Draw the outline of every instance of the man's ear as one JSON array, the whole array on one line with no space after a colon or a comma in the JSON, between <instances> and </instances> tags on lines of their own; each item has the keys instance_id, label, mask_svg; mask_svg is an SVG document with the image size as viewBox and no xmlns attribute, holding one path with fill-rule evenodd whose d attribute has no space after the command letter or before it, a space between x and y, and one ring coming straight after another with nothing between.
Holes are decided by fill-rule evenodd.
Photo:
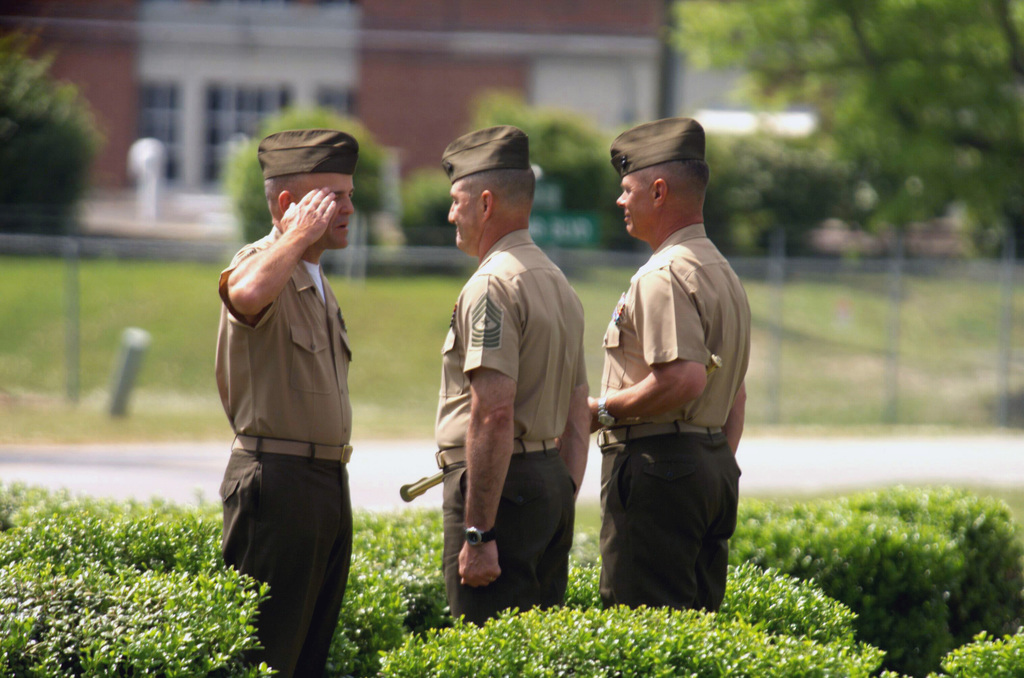
<instances>
[{"instance_id":1,"label":"man's ear","mask_svg":"<svg viewBox=\"0 0 1024 678\"><path fill-rule=\"evenodd\" d=\"M666 182L663 178L658 178L653 181L650 189L653 202L655 206L661 206L667 198L668 192L668 187Z\"/></svg>"},{"instance_id":2,"label":"man's ear","mask_svg":"<svg viewBox=\"0 0 1024 678\"><path fill-rule=\"evenodd\" d=\"M280 192L277 196L277 206L282 216L295 201L294 197L289 190L285 189Z\"/></svg>"},{"instance_id":3,"label":"man's ear","mask_svg":"<svg viewBox=\"0 0 1024 678\"><path fill-rule=\"evenodd\" d=\"M482 211L482 216L486 219L493 215L495 202L495 198L491 191L485 189L481 192L480 199L480 203Z\"/></svg>"}]
</instances>

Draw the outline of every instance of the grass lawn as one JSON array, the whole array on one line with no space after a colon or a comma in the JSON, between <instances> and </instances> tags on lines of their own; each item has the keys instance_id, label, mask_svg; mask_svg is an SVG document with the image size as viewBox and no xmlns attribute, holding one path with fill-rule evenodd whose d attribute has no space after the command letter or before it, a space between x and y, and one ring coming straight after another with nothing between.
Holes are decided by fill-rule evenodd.
<instances>
[{"instance_id":1,"label":"grass lawn","mask_svg":"<svg viewBox=\"0 0 1024 678\"><path fill-rule=\"evenodd\" d=\"M101 260L81 261L79 272L78 370L80 399L76 406L66 403L68 375L64 264L56 259L0 256L0 441L112 440L223 437L228 431L216 392L213 364L219 303L215 285L221 265ZM761 280L745 280L754 319L751 366L748 375L748 424L753 427L773 425L769 414L777 408L783 425L858 429L884 421L889 307L884 276L838 274L825 278L793 277L784 290L781 354L774 351L772 290ZM357 438L432 438L440 371L440 350L463 277L375 277L362 282L332 276L332 283L346 316L354 353L350 376ZM901 312L899 424L974 428L992 426L996 399L999 290L995 283L937 278L907 279ZM603 357L600 341L613 306L628 284L632 269L591 270L571 279L585 308L588 370L592 389L598 388ZM113 420L105 414L121 334L126 327L143 327L152 337L129 408L130 416ZM1024 393L1024 351L1014 351L1010 380L1014 394ZM1013 337L1024 337L1024 294L1015 297ZM1015 425L1024 425L1024 414L1015 406ZM777 369L782 376L777 388L773 381Z\"/></svg>"}]
</instances>

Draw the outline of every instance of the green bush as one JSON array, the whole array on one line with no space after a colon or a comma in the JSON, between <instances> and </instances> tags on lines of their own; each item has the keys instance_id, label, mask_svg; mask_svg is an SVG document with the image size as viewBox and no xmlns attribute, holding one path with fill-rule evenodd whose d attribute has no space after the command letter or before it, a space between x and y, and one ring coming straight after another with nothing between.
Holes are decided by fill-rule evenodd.
<instances>
[{"instance_id":1,"label":"green bush","mask_svg":"<svg viewBox=\"0 0 1024 678\"><path fill-rule=\"evenodd\" d=\"M438 510L355 514L352 573L328 662L328 676L423 675L627 676L634 675L867 676L878 669L885 648L887 666L916 676L938 668L943 653L961 642L953 631L989 625L989 634L947 656L942 665L951 676L1013 675L1022 643L1019 637L991 640L1019 618L1020 540L1004 506L958 490L894 490L787 507L745 500L733 549L733 562L723 608L715 615L654 610L601 609L596 537L587 533L576 535L565 608L504 616L480 629L451 621L441 571L442 517ZM252 626L259 599L268 589L224 567L219 553L220 507L80 499L18 485L0 486L0 586L0 676L155 675L265 675L265 669L244 669L240 660L255 641Z\"/></svg>"},{"instance_id":2,"label":"green bush","mask_svg":"<svg viewBox=\"0 0 1024 678\"><path fill-rule=\"evenodd\" d=\"M862 494L851 498L851 506L859 511L896 516L910 524L929 524L937 527L953 539L964 567L949 590L950 628L956 646L968 643L981 631L998 636L1015 632L1024 622L1024 536L1004 502L949 487L923 490L896 489L884 492Z\"/></svg>"},{"instance_id":3,"label":"green bush","mask_svg":"<svg viewBox=\"0 0 1024 678\"><path fill-rule=\"evenodd\" d=\"M50 60L33 60L27 56L29 40L22 35L0 36L0 206L0 232L28 232L58 234L68 231L73 208L85 191L89 167L98 144L98 136L89 109L73 85L56 83L49 74Z\"/></svg>"},{"instance_id":4,"label":"green bush","mask_svg":"<svg viewBox=\"0 0 1024 678\"><path fill-rule=\"evenodd\" d=\"M0 567L0 676L46 678L107 675L252 676L270 675L265 667L246 668L242 662L243 653L254 645L251 623L260 596L251 579L227 569L206 576L182 572L155 573L124 569L111 573L95 567L72 571L31 560Z\"/></svg>"},{"instance_id":5,"label":"green bush","mask_svg":"<svg viewBox=\"0 0 1024 678\"><path fill-rule=\"evenodd\" d=\"M163 573L174 571L192 574L207 574L224 568L219 551L221 523L194 512L164 510L138 515L131 513L115 517L102 512L91 512L80 507L76 511L42 518L23 527L8 531L0 542L0 566L27 560L42 563L51 563L58 572L72 572L87 568L113 572L126 568Z\"/></svg>"},{"instance_id":6,"label":"green bush","mask_svg":"<svg viewBox=\"0 0 1024 678\"><path fill-rule=\"evenodd\" d=\"M1024 627L1013 635L995 641L985 632L979 633L974 642L963 646L952 652L942 661L943 675L953 678L1024 678Z\"/></svg>"},{"instance_id":7,"label":"green bush","mask_svg":"<svg viewBox=\"0 0 1024 678\"><path fill-rule=\"evenodd\" d=\"M451 203L450 192L450 182L446 174L440 169L428 169L415 170L403 181L401 186L402 208L401 224L406 235L407 243L411 245L441 246L454 244L454 227L448 223L448 214Z\"/></svg>"},{"instance_id":8,"label":"green bush","mask_svg":"<svg viewBox=\"0 0 1024 678\"><path fill-rule=\"evenodd\" d=\"M716 244L727 253L762 254L767 251L768 237L776 228L783 228L786 234L787 250L791 253L805 253L810 251L808 232L827 218L852 219L863 215L854 208L855 183L851 168L814 140L786 139L762 135L733 137L712 136L708 138L707 157L711 175L705 203L704 216Z\"/></svg>"},{"instance_id":9,"label":"green bush","mask_svg":"<svg viewBox=\"0 0 1024 678\"><path fill-rule=\"evenodd\" d=\"M749 562L730 569L725 599L718 613L720 617L746 621L756 628L772 635L782 635L807 639L824 644L837 643L855 646L855 626L856 614L843 604L827 596L816 585L784 575L773 569L763 570Z\"/></svg>"},{"instance_id":10,"label":"green bush","mask_svg":"<svg viewBox=\"0 0 1024 678\"><path fill-rule=\"evenodd\" d=\"M256 138L237 146L227 160L223 177L225 193L229 195L245 241L252 242L268 234L272 225L265 195L263 178L257 155L258 143L269 134L292 129L334 129L347 132L356 138L360 147L359 158L354 178L353 202L358 213L368 216L381 208L383 197L382 179L385 151L359 121L339 115L327 109L289 109L264 121Z\"/></svg>"},{"instance_id":11,"label":"green bush","mask_svg":"<svg viewBox=\"0 0 1024 678\"><path fill-rule=\"evenodd\" d=\"M543 169L545 179L561 187L565 210L594 210L600 213L601 245L628 248L637 247L637 243L626 233L621 209L614 204L619 195L619 177L611 166L609 148L613 135L598 129L584 116L559 109L547 109L528 106L516 95L494 91L478 100L471 129L507 124L521 128L529 137L530 161Z\"/></svg>"},{"instance_id":12,"label":"green bush","mask_svg":"<svg viewBox=\"0 0 1024 678\"><path fill-rule=\"evenodd\" d=\"M848 605L857 615L858 637L887 651L885 667L920 677L937 668L943 655L964 641L963 630L987 626L992 633L1001 633L1019 622L1021 606L1021 553L1015 527L1007 510L996 503L973 498L961 491L893 490L788 507L749 501L741 504L737 532L731 543L731 563L749 562L807 580L813 580L827 595Z\"/></svg>"},{"instance_id":13,"label":"green bush","mask_svg":"<svg viewBox=\"0 0 1024 678\"><path fill-rule=\"evenodd\" d=\"M362 556L365 563L370 564L400 584L405 608L404 624L410 632L418 633L426 629L447 626L451 624L444 583L441 558L443 546L443 518L440 510L411 510L394 513L360 513L356 516L353 552Z\"/></svg>"},{"instance_id":14,"label":"green bush","mask_svg":"<svg viewBox=\"0 0 1024 678\"><path fill-rule=\"evenodd\" d=\"M252 623L266 587L224 566L219 554L220 516L208 507L197 509L154 502L150 504L72 498L65 492L50 492L20 485L0 486L0 518L7 529L0 533L0 676L78 676L117 675L246 676L269 675L266 668L243 666L244 653L256 644Z\"/></svg>"},{"instance_id":15,"label":"green bush","mask_svg":"<svg viewBox=\"0 0 1024 678\"><path fill-rule=\"evenodd\" d=\"M381 675L389 677L534 676L594 676L639 677L692 675L709 676L748 676L760 678L839 675L869 677L881 663L881 652L873 648L839 643L821 644L809 639L767 633L742 620L690 611L620 608L580 610L567 608L502 615L479 628L458 623L453 628L429 632L421 637L410 637L402 647L384 656Z\"/></svg>"}]
</instances>

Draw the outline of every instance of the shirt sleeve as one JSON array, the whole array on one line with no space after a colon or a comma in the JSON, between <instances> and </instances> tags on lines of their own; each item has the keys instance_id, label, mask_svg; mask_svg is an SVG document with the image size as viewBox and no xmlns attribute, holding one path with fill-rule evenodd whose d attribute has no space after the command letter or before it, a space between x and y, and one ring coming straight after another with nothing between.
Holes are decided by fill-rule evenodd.
<instances>
[{"instance_id":1,"label":"shirt sleeve","mask_svg":"<svg viewBox=\"0 0 1024 678\"><path fill-rule=\"evenodd\" d=\"M261 250L257 247L251 246L242 249L236 254L228 267L222 271L219 278L218 289L221 300L228 311L230 321L235 324L253 328L261 325L270 313L267 313L275 306L274 301L259 313L255 324L250 324L246 317L235 309L231 303L228 292L228 281L231 274L243 261Z\"/></svg>"},{"instance_id":2,"label":"shirt sleeve","mask_svg":"<svg viewBox=\"0 0 1024 678\"><path fill-rule=\"evenodd\" d=\"M643 275L637 280L634 295L634 317L638 336L646 364L651 365L671 362L678 359L696 361L705 363L709 357L702 324L694 299L676 280L667 267Z\"/></svg>"},{"instance_id":3,"label":"shirt sleeve","mask_svg":"<svg viewBox=\"0 0 1024 678\"><path fill-rule=\"evenodd\" d=\"M519 369L519 349L521 341L521 324L518 319L518 313L509 290L492 276L479 276L470 280L464 289L459 302L456 320L458 332L464 339L466 349L463 370L467 373L475 369L482 367L496 370L517 381Z\"/></svg>"}]
</instances>

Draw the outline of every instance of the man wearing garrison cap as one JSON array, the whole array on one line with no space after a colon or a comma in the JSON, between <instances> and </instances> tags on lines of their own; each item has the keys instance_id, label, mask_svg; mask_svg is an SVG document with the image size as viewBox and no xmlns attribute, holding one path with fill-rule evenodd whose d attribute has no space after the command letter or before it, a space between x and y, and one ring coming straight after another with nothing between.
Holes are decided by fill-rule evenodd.
<instances>
[{"instance_id":1,"label":"man wearing garrison cap","mask_svg":"<svg viewBox=\"0 0 1024 678\"><path fill-rule=\"evenodd\" d=\"M621 134L611 145L611 164L620 175L622 192L616 204L623 209L627 232L650 246L654 254L638 271L615 306L604 337L605 356L600 397L588 401L602 454L601 596L605 605L662 606L718 610L724 596L729 539L735 529L740 471L734 457L742 433L745 407L745 377L750 351L750 312L744 289L731 267L708 237L703 220L704 196L709 177L703 128L693 119L674 118L643 124Z\"/></svg>"},{"instance_id":2,"label":"man wearing garrison cap","mask_svg":"<svg viewBox=\"0 0 1024 678\"><path fill-rule=\"evenodd\" d=\"M449 221L455 225L457 247L481 263L460 293L443 348L442 380L436 427L439 466L444 470L444 577L452 614L480 625L505 608L548 607L562 603L567 583L568 556L573 536L575 494L585 470L589 419L583 345L583 309L563 274L531 239L528 228L535 183L525 134L515 127L501 126L476 131L454 140L443 153L442 164L452 182Z\"/></svg>"},{"instance_id":3,"label":"man wearing garrison cap","mask_svg":"<svg viewBox=\"0 0 1024 678\"><path fill-rule=\"evenodd\" d=\"M272 229L266 237L241 249L220 276L219 290L222 301L216 361L217 384L223 405L236 436L220 492L224 507L223 554L226 563L270 586L269 599L262 603L256 623L261 649L249 657L255 663L266 662L284 676L322 676L345 590L351 554L352 520L346 463L351 453L351 409L346 378L351 354L344 317L319 265L324 251L347 247L358 144L350 135L334 130L294 130L268 136L258 147Z\"/></svg>"}]
</instances>

